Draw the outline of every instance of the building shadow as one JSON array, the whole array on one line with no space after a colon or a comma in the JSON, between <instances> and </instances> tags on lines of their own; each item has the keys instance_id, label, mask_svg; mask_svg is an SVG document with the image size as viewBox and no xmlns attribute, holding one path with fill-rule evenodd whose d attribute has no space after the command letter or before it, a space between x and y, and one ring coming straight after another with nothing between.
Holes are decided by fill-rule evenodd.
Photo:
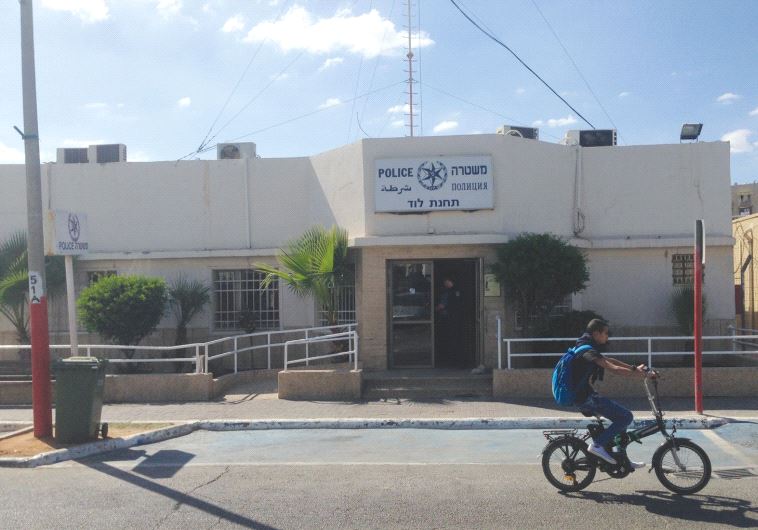
<instances>
[{"instance_id":1,"label":"building shadow","mask_svg":"<svg viewBox=\"0 0 758 530\"><path fill-rule=\"evenodd\" d=\"M643 490L632 494L616 494L596 492L561 493L567 497L592 501L602 505L612 505L616 504L638 506L644 507L648 512L670 518L678 519L695 523L717 523L740 528L755 528L758 521L758 509L748 500L729 497L709 495L699 495L681 496L668 492Z\"/></svg>"}]
</instances>

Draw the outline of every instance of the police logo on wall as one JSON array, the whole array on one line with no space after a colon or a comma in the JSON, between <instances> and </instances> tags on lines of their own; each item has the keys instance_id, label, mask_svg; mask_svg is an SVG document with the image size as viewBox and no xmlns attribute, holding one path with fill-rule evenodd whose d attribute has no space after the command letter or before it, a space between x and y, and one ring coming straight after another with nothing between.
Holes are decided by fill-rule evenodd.
<instances>
[{"instance_id":1,"label":"police logo on wall","mask_svg":"<svg viewBox=\"0 0 758 530\"><path fill-rule=\"evenodd\" d=\"M80 222L77 215L69 214L68 217L68 231L72 241L77 242L81 234Z\"/></svg>"},{"instance_id":2,"label":"police logo on wall","mask_svg":"<svg viewBox=\"0 0 758 530\"><path fill-rule=\"evenodd\" d=\"M445 164L440 161L425 161L418 167L417 174L417 179L421 186L430 191L436 190L442 187L448 178L448 173Z\"/></svg>"}]
</instances>

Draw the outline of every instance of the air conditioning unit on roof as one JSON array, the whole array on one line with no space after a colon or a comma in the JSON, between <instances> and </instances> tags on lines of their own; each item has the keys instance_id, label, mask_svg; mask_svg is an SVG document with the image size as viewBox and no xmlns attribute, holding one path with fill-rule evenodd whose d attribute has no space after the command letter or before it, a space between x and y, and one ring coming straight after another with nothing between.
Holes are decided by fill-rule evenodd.
<instances>
[{"instance_id":1,"label":"air conditioning unit on roof","mask_svg":"<svg viewBox=\"0 0 758 530\"><path fill-rule=\"evenodd\" d=\"M528 139L539 140L539 129L535 128L516 126L508 125L504 125L498 128L496 132L498 134L509 135L523 138Z\"/></svg>"},{"instance_id":2,"label":"air conditioning unit on roof","mask_svg":"<svg viewBox=\"0 0 758 530\"><path fill-rule=\"evenodd\" d=\"M59 163L69 164L80 163L89 163L88 154L88 148L84 147L85 148L56 148L56 162Z\"/></svg>"},{"instance_id":3,"label":"air conditioning unit on roof","mask_svg":"<svg viewBox=\"0 0 758 530\"><path fill-rule=\"evenodd\" d=\"M217 145L217 160L228 159L256 158L256 144L253 142L239 142L237 143L221 143Z\"/></svg>"},{"instance_id":4,"label":"air conditioning unit on roof","mask_svg":"<svg viewBox=\"0 0 758 530\"><path fill-rule=\"evenodd\" d=\"M566 145L579 145L583 147L614 146L617 145L617 133L615 129L609 129L605 130L599 129L591 130L571 130L567 131L562 143Z\"/></svg>"},{"instance_id":5,"label":"air conditioning unit on roof","mask_svg":"<svg viewBox=\"0 0 758 530\"><path fill-rule=\"evenodd\" d=\"M102 144L98 145L89 145L88 152L90 162L104 163L123 162L127 162L127 157L126 146L123 144Z\"/></svg>"}]
</instances>

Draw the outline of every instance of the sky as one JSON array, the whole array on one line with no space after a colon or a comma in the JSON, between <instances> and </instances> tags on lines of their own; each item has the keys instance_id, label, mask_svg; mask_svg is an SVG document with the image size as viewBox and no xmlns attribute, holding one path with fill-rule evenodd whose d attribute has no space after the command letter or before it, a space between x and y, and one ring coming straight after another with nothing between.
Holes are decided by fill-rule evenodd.
<instances>
[{"instance_id":1,"label":"sky","mask_svg":"<svg viewBox=\"0 0 758 530\"><path fill-rule=\"evenodd\" d=\"M216 157L216 142L254 141L262 158L308 156L369 137L408 136L407 0L34 0L34 22L41 161L55 161L55 148L105 143L126 143L130 162ZM454 0L468 15L513 51L574 108L569 108L504 48L485 35L460 13L451 0L412 0L415 136L493 133L503 124L540 127L540 140L559 143L568 129L617 128L620 145L678 143L682 123L704 123L700 141L731 141L731 182L758 181L758 0L612 0ZM23 142L13 126L23 127L21 79L19 5L16 0L0 0L0 163L23 163Z\"/></svg>"}]
</instances>

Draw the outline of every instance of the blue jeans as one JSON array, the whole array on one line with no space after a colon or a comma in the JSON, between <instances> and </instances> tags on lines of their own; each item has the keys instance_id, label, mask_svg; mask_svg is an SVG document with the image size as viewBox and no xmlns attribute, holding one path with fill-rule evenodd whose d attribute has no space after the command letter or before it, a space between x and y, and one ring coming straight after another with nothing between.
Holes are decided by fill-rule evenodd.
<instances>
[{"instance_id":1,"label":"blue jeans","mask_svg":"<svg viewBox=\"0 0 758 530\"><path fill-rule=\"evenodd\" d=\"M603 416L612 422L595 441L596 444L603 447L608 447L612 442L616 435L625 432L627 428L633 421L633 416L631 412L621 405L607 398L601 396L596 393L592 393L579 407L580 411Z\"/></svg>"}]
</instances>

